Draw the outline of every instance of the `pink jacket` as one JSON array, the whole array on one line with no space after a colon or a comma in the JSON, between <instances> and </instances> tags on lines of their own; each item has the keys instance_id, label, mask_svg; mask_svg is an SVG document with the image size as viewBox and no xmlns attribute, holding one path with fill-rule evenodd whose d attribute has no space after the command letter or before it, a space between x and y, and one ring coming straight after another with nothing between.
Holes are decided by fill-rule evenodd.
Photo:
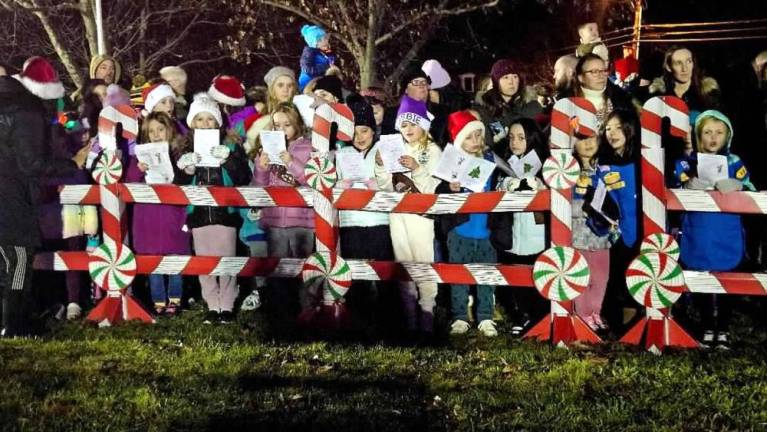
<instances>
[{"instance_id":1,"label":"pink jacket","mask_svg":"<svg viewBox=\"0 0 767 432\"><path fill-rule=\"evenodd\" d=\"M310 208L269 207L262 210L262 217L260 221L262 228L288 228L293 227L314 228L314 211ZM302 186L307 185L304 173L304 169L312 151L311 141L303 137L289 143L287 150L293 158L287 168L288 172L292 174L297 182ZM267 167L266 169L260 167L256 159L252 184L258 186L293 187L283 181Z\"/></svg>"}]
</instances>

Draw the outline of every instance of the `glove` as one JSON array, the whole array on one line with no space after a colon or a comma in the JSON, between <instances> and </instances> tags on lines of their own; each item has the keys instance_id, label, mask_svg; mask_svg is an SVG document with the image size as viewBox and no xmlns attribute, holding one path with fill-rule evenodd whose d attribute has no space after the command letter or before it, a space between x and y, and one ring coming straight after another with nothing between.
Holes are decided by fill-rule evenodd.
<instances>
[{"instance_id":1,"label":"glove","mask_svg":"<svg viewBox=\"0 0 767 432\"><path fill-rule=\"evenodd\" d=\"M682 186L686 189L695 190L706 190L711 188L713 186L709 182L701 180L697 177L692 177Z\"/></svg>"},{"instance_id":2,"label":"glove","mask_svg":"<svg viewBox=\"0 0 767 432\"><path fill-rule=\"evenodd\" d=\"M728 193L736 191L741 191L743 188L743 183L736 179L726 178L728 179L721 179L715 183L715 189L723 193Z\"/></svg>"},{"instance_id":3,"label":"glove","mask_svg":"<svg viewBox=\"0 0 767 432\"><path fill-rule=\"evenodd\" d=\"M516 178L508 178L506 182L506 189L508 192L512 192L516 191L520 188L521 182L521 180Z\"/></svg>"},{"instance_id":4,"label":"glove","mask_svg":"<svg viewBox=\"0 0 767 432\"><path fill-rule=\"evenodd\" d=\"M230 151L229 147L223 145L213 146L211 150L211 155L216 158L220 160L220 163L222 163L229 157Z\"/></svg>"},{"instance_id":5,"label":"glove","mask_svg":"<svg viewBox=\"0 0 767 432\"><path fill-rule=\"evenodd\" d=\"M354 182L350 179L344 179L339 182L338 181L338 186L342 189L349 189L352 187L353 183Z\"/></svg>"},{"instance_id":6,"label":"glove","mask_svg":"<svg viewBox=\"0 0 767 432\"><path fill-rule=\"evenodd\" d=\"M374 179L369 179L365 181L366 186L368 190L378 190L378 185L377 180L373 178Z\"/></svg>"},{"instance_id":7,"label":"glove","mask_svg":"<svg viewBox=\"0 0 767 432\"><path fill-rule=\"evenodd\" d=\"M201 159L200 155L192 152L193 153L185 153L178 159L177 163L177 167L182 170L184 170L190 166L195 166Z\"/></svg>"}]
</instances>

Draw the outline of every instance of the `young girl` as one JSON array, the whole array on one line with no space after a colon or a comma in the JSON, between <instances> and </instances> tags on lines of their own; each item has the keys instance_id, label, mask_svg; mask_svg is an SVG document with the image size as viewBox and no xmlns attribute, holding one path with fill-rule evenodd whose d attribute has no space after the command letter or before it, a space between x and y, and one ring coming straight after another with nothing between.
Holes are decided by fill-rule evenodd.
<instances>
[{"instance_id":1,"label":"young girl","mask_svg":"<svg viewBox=\"0 0 767 432\"><path fill-rule=\"evenodd\" d=\"M390 191L433 193L439 181L431 175L438 163L441 156L441 151L428 134L430 124L425 103L411 98L406 95L402 98L396 119L395 126L403 136L405 143L405 153L398 162L410 171L406 173L391 174L385 169L379 152L376 156L375 174L379 189ZM414 214L390 213L390 229L396 261L429 263L434 261L434 220ZM433 333L433 312L437 291L437 284L433 282L406 282L401 285L400 292L403 299L408 330L415 332L418 328L428 336ZM420 307L420 325L417 326L416 302Z\"/></svg>"},{"instance_id":2,"label":"young girl","mask_svg":"<svg viewBox=\"0 0 767 432\"><path fill-rule=\"evenodd\" d=\"M305 137L305 126L295 106L289 103L282 103L277 105L271 117L275 130L284 132L288 148L278 156L284 165L271 164L267 153L258 148L252 184L258 186L270 186L293 187L307 185L304 173L305 166L310 157L312 149L311 141ZM312 209L306 208L271 207L262 209L261 226L266 230L269 256L283 258L305 258L313 252L315 239L314 232L314 213ZM303 311L311 308L314 304L313 293L307 293L302 288L299 292L299 300Z\"/></svg>"},{"instance_id":3,"label":"young girl","mask_svg":"<svg viewBox=\"0 0 767 432\"><path fill-rule=\"evenodd\" d=\"M222 116L217 103L204 94L196 95L191 105L187 121L192 131L199 129L218 129L221 133L221 144L212 148L211 153L220 163L220 167L196 167L202 156L192 151L185 153L179 158L177 165L181 171L178 183L200 186L240 186L249 184L251 176L244 151L231 137L224 135L225 131L222 127ZM191 229L195 254L206 256L236 256L237 228L240 224L240 218L236 209L223 207L188 206L186 226ZM233 310L238 291L235 276L206 276L199 276L203 299L208 303L208 311L204 318L204 323L209 324L215 322L228 323L234 320ZM192 146L186 151L193 150L194 135L191 135Z\"/></svg>"},{"instance_id":4,"label":"young girl","mask_svg":"<svg viewBox=\"0 0 767 432\"><path fill-rule=\"evenodd\" d=\"M597 154L599 146L599 142L595 136L577 141L574 148L575 156L581 167L581 174L576 183L572 204L572 244L584 257L589 265L590 273L589 283L585 291L574 300L575 311L593 331L603 330L607 328L602 319L601 314L602 305L607 285L610 266L610 245L609 237L603 232L597 233L590 227L594 225L590 217L593 213L589 207L587 196L592 198L597 179Z\"/></svg>"},{"instance_id":5,"label":"young girl","mask_svg":"<svg viewBox=\"0 0 767 432\"><path fill-rule=\"evenodd\" d=\"M697 143L697 151L685 158L676 162L675 175L677 179L677 184L689 189L703 190L715 189L723 193L742 190L754 191L747 169L739 157L729 152L734 131L729 119L719 111L709 110L700 114L696 120L694 131ZM734 214L695 212L687 212L682 214L682 231L680 245L682 263L686 269L704 271L730 271L737 267L743 259L745 254L744 233L740 215ZM703 302L698 299L698 306L702 313L704 330L703 340L704 344L715 343L726 348L728 341L727 327L729 323L731 307L727 296L719 297L715 295L712 301ZM726 176L713 183L699 178L698 165L701 155L718 155L726 158Z\"/></svg>"},{"instance_id":6,"label":"young girl","mask_svg":"<svg viewBox=\"0 0 767 432\"><path fill-rule=\"evenodd\" d=\"M441 233L447 237L447 245L450 263L497 263L497 254L490 239L491 233L489 215L479 213L440 216L439 223ZM452 142L466 153L474 157L494 161L493 154L485 147L485 126L474 115L467 111L459 111L448 116L448 126ZM477 285L477 318L479 331L486 337L495 337L498 333L492 317L494 312L494 287L489 285ZM469 286L453 284L451 288L451 309L453 322L450 330L450 334L464 334L469 330L467 302L468 304ZM470 192L457 182L442 181L435 191L440 193ZM484 191L491 190L495 179L492 175L485 184Z\"/></svg>"},{"instance_id":7,"label":"young girl","mask_svg":"<svg viewBox=\"0 0 767 432\"><path fill-rule=\"evenodd\" d=\"M133 248L136 253L150 255L187 255L191 253L189 232L184 230L186 214L184 207L158 204L135 204L133 208L132 229ZM181 140L176 133L176 126L170 116L164 112L155 111L149 114L142 123L140 137L141 143L167 142L169 146L170 158L174 166L182 152ZM157 274L149 275L149 284L152 298L157 314L173 315L177 312L182 294L182 283L183 279L181 275L172 275L166 276ZM135 155L131 157L126 176L126 182L143 183L149 167L137 159ZM174 175L174 180L178 181L181 176L177 171Z\"/></svg>"},{"instance_id":8,"label":"young girl","mask_svg":"<svg viewBox=\"0 0 767 432\"><path fill-rule=\"evenodd\" d=\"M282 66L276 66L269 70L264 79L267 86L267 96L266 107L261 117L256 120L252 124L247 130L246 135L248 148L253 148L261 130L269 130L271 127L272 114L279 104L292 102L293 98L297 93L297 85L294 72L290 69Z\"/></svg>"},{"instance_id":9,"label":"young girl","mask_svg":"<svg viewBox=\"0 0 767 432\"><path fill-rule=\"evenodd\" d=\"M300 59L301 74L299 80L299 91L303 91L303 89L312 78L329 74L328 70L337 69L334 65L336 58L331 49L329 36L325 30L321 27L313 25L304 25L300 31L307 45L305 46Z\"/></svg>"},{"instance_id":10,"label":"young girl","mask_svg":"<svg viewBox=\"0 0 767 432\"><path fill-rule=\"evenodd\" d=\"M348 98L347 103L354 115L355 133L351 146L346 146L336 151L336 163L340 187L344 189L350 188L376 190L378 189L374 171L377 146L375 139L375 121L372 107L360 97L356 99ZM355 211L339 211L341 253L344 258L359 259L370 259L382 261L393 261L394 255L389 225L389 215L381 212ZM375 304L378 297L377 283L367 283L361 280L349 293L351 303L355 299L364 300L363 309L367 312L368 322L375 322ZM345 166L339 161L346 155L362 154L363 162L363 175L356 177L345 171Z\"/></svg>"},{"instance_id":11,"label":"young girl","mask_svg":"<svg viewBox=\"0 0 767 432\"><path fill-rule=\"evenodd\" d=\"M143 90L142 95L144 102L144 108L141 113L146 116L150 113L158 112L167 114L174 122L174 128L178 135L184 136L188 133L188 129L184 122L177 120L175 116L176 100L176 96L172 87L168 84L161 81L150 86Z\"/></svg>"},{"instance_id":12,"label":"young girl","mask_svg":"<svg viewBox=\"0 0 767 432\"><path fill-rule=\"evenodd\" d=\"M509 192L546 189L539 176L540 169L538 164L533 161L537 158L540 163L546 160L548 153L545 137L534 121L526 118L519 118L510 125L507 142L498 154L517 168L513 175L503 177L496 186L496 190ZM512 248L500 252L500 262L507 264L521 264L532 265L536 259L546 246L546 228L543 214L538 212L518 212L513 214L512 239ZM532 289L513 289L509 294L513 310L512 314L514 323L511 330L513 335L520 335L530 323L534 323L547 312L548 302Z\"/></svg>"}]
</instances>

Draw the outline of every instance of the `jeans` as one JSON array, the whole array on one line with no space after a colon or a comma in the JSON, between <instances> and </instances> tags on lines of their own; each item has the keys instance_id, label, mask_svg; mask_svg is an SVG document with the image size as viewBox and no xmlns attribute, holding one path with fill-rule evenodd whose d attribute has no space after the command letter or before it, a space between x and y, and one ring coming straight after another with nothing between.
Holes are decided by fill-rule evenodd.
<instances>
[{"instance_id":1,"label":"jeans","mask_svg":"<svg viewBox=\"0 0 767 432\"><path fill-rule=\"evenodd\" d=\"M153 274L149 276L149 283L153 302L157 304L158 303L167 304L170 299L173 299L177 302L181 299L182 293L183 280L181 275L169 275ZM167 276L167 288L165 280Z\"/></svg>"}]
</instances>

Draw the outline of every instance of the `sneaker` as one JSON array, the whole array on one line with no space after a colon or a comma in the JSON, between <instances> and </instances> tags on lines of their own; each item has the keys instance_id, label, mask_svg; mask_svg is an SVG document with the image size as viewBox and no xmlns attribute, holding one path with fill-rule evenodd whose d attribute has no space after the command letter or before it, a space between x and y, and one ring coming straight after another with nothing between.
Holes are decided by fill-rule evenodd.
<instances>
[{"instance_id":1,"label":"sneaker","mask_svg":"<svg viewBox=\"0 0 767 432\"><path fill-rule=\"evenodd\" d=\"M253 290L252 293L245 298L240 308L241 311L250 311L258 309L261 305L260 296L258 290Z\"/></svg>"},{"instance_id":2,"label":"sneaker","mask_svg":"<svg viewBox=\"0 0 767 432\"><path fill-rule=\"evenodd\" d=\"M78 319L83 314L83 310L80 306L80 305L74 302L73 302L67 305L67 321L70 321Z\"/></svg>"},{"instance_id":3,"label":"sneaker","mask_svg":"<svg viewBox=\"0 0 767 432\"><path fill-rule=\"evenodd\" d=\"M593 315L592 316L588 316L584 318L582 318L583 320L588 326L592 331L598 331L600 328L596 323L594 318Z\"/></svg>"},{"instance_id":4,"label":"sneaker","mask_svg":"<svg viewBox=\"0 0 767 432\"><path fill-rule=\"evenodd\" d=\"M716 341L717 341L716 348L720 350L728 350L730 349L729 344L729 333L727 332L722 331L717 334Z\"/></svg>"},{"instance_id":5,"label":"sneaker","mask_svg":"<svg viewBox=\"0 0 767 432\"><path fill-rule=\"evenodd\" d=\"M608 328L607 324L605 323L599 314L595 313L591 316L593 320L593 321L598 328L598 329L603 330L607 330Z\"/></svg>"},{"instance_id":6,"label":"sneaker","mask_svg":"<svg viewBox=\"0 0 767 432\"><path fill-rule=\"evenodd\" d=\"M204 324L211 324L219 321L219 312L214 310L209 310L205 315L203 321Z\"/></svg>"},{"instance_id":7,"label":"sneaker","mask_svg":"<svg viewBox=\"0 0 767 432\"><path fill-rule=\"evenodd\" d=\"M479 331L486 337L494 337L498 335L498 331L497 331L495 322L491 320L484 320L480 322L478 327Z\"/></svg>"},{"instance_id":8,"label":"sneaker","mask_svg":"<svg viewBox=\"0 0 767 432\"><path fill-rule=\"evenodd\" d=\"M180 308L178 304L172 302L167 305L167 306L164 311L164 315L170 317L177 315L180 310Z\"/></svg>"},{"instance_id":9,"label":"sneaker","mask_svg":"<svg viewBox=\"0 0 767 432\"><path fill-rule=\"evenodd\" d=\"M219 321L219 323L223 324L227 324L231 323L235 321L235 315L230 311L221 311L218 317Z\"/></svg>"},{"instance_id":10,"label":"sneaker","mask_svg":"<svg viewBox=\"0 0 767 432\"><path fill-rule=\"evenodd\" d=\"M523 332L524 331L524 327L521 325L515 325L511 327L511 335L517 337L515 336L520 336Z\"/></svg>"},{"instance_id":11,"label":"sneaker","mask_svg":"<svg viewBox=\"0 0 767 432\"><path fill-rule=\"evenodd\" d=\"M66 312L66 319L69 321L75 320L80 318L82 313L82 309L76 302L72 302L67 305Z\"/></svg>"},{"instance_id":12,"label":"sneaker","mask_svg":"<svg viewBox=\"0 0 767 432\"><path fill-rule=\"evenodd\" d=\"M470 327L469 323L463 320L456 320L451 324L450 335L457 335L466 334Z\"/></svg>"},{"instance_id":13,"label":"sneaker","mask_svg":"<svg viewBox=\"0 0 767 432\"><path fill-rule=\"evenodd\" d=\"M707 344L711 344L714 342L715 336L714 338L715 335L713 330L705 330L703 338L703 342Z\"/></svg>"}]
</instances>

